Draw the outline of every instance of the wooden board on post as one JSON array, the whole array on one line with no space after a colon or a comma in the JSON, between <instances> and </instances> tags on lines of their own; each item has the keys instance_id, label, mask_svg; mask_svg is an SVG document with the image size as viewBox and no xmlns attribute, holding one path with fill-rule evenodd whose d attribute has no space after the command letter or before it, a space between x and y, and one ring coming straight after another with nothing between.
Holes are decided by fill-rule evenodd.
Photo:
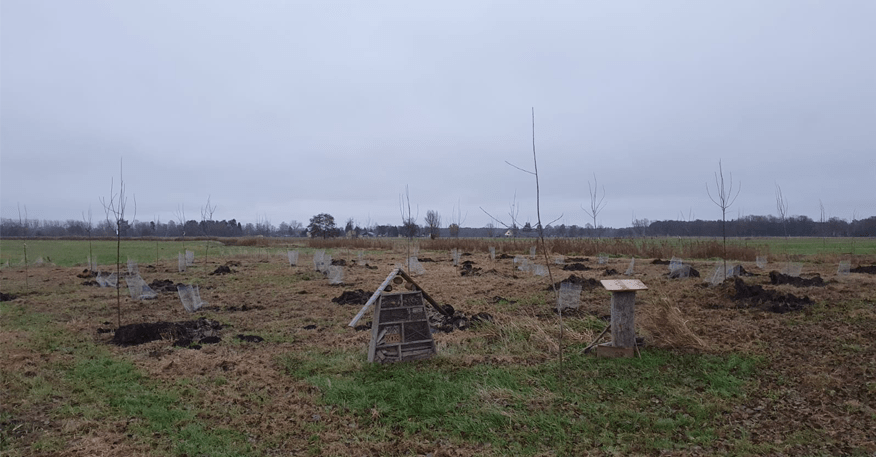
<instances>
[{"instance_id":1,"label":"wooden board on post","mask_svg":"<svg viewBox=\"0 0 876 457\"><path fill-rule=\"evenodd\" d=\"M636 346L635 327L635 295L637 290L644 290L648 289L640 280L632 279L628 280L601 280L602 285L611 292L611 330L612 342L597 347L597 357L632 357Z\"/></svg>"}]
</instances>

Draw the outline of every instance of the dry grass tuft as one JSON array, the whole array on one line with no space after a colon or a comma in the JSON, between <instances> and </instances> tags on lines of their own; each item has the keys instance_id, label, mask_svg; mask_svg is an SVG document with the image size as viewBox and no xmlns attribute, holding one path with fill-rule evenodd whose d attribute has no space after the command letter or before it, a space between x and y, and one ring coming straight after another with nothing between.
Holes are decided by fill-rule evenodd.
<instances>
[{"instance_id":1,"label":"dry grass tuft","mask_svg":"<svg viewBox=\"0 0 876 457\"><path fill-rule=\"evenodd\" d=\"M708 344L689 328L682 312L678 307L672 305L668 298L663 296L656 304L639 308L637 319L639 326L650 335L654 346L668 348L706 349Z\"/></svg>"}]
</instances>

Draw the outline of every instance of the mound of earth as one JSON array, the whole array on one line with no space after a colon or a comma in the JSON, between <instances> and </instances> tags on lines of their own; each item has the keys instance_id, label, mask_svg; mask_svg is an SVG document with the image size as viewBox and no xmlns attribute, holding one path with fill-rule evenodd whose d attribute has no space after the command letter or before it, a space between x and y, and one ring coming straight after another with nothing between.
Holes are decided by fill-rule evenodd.
<instances>
[{"instance_id":1,"label":"mound of earth","mask_svg":"<svg viewBox=\"0 0 876 457\"><path fill-rule=\"evenodd\" d=\"M554 286L548 286L545 290L551 291L555 288L560 289L562 283L570 283L576 285L581 285L582 290L587 290L595 288L601 286L601 283L599 281L592 278L585 278L577 276L573 274L566 279L562 281L555 283Z\"/></svg>"},{"instance_id":2,"label":"mound of earth","mask_svg":"<svg viewBox=\"0 0 876 457\"><path fill-rule=\"evenodd\" d=\"M776 271L771 271L769 274L771 284L776 285L789 284L798 287L822 287L826 285L822 278L818 275L810 279L786 275Z\"/></svg>"},{"instance_id":3,"label":"mound of earth","mask_svg":"<svg viewBox=\"0 0 876 457\"><path fill-rule=\"evenodd\" d=\"M346 266L346 261L343 259L334 259L331 261L331 265L338 266Z\"/></svg>"},{"instance_id":4,"label":"mound of earth","mask_svg":"<svg viewBox=\"0 0 876 457\"><path fill-rule=\"evenodd\" d=\"M570 257L566 259L566 260L570 262L588 262L591 260L588 258L574 257Z\"/></svg>"},{"instance_id":5,"label":"mound of earth","mask_svg":"<svg viewBox=\"0 0 876 457\"><path fill-rule=\"evenodd\" d=\"M0 292L0 301L6 302L7 301L11 301L17 298L15 295Z\"/></svg>"},{"instance_id":6,"label":"mound of earth","mask_svg":"<svg viewBox=\"0 0 876 457\"><path fill-rule=\"evenodd\" d=\"M672 262L668 260L654 259L651 263L655 265L670 265L671 263Z\"/></svg>"},{"instance_id":7,"label":"mound of earth","mask_svg":"<svg viewBox=\"0 0 876 457\"><path fill-rule=\"evenodd\" d=\"M735 276L731 285L729 279L724 282L726 292L734 301L741 302L753 307L766 311L777 313L784 313L794 311L798 311L814 303L808 296L798 297L792 294L785 294L772 290L768 290L759 285L748 285L741 279Z\"/></svg>"},{"instance_id":8,"label":"mound of earth","mask_svg":"<svg viewBox=\"0 0 876 457\"><path fill-rule=\"evenodd\" d=\"M679 279L687 277L700 277L700 272L689 265L682 265L681 267L674 270L669 273L668 277L671 279Z\"/></svg>"},{"instance_id":9,"label":"mound of earth","mask_svg":"<svg viewBox=\"0 0 876 457\"><path fill-rule=\"evenodd\" d=\"M435 260L431 258L426 257L424 258L418 258L418 261L421 262L435 262Z\"/></svg>"},{"instance_id":10,"label":"mound of earth","mask_svg":"<svg viewBox=\"0 0 876 457\"><path fill-rule=\"evenodd\" d=\"M582 263L570 263L572 264L567 264L562 267L562 270L567 271L584 271L592 269L588 267Z\"/></svg>"},{"instance_id":11,"label":"mound of earth","mask_svg":"<svg viewBox=\"0 0 876 457\"><path fill-rule=\"evenodd\" d=\"M155 280L150 283L149 286L153 291L160 292L164 292L177 293L177 285L184 285L181 283L174 283L173 281L164 279L166 280Z\"/></svg>"},{"instance_id":12,"label":"mound of earth","mask_svg":"<svg viewBox=\"0 0 876 457\"><path fill-rule=\"evenodd\" d=\"M460 266L460 276L480 276L480 271L483 269L473 266L475 262L468 260L463 262Z\"/></svg>"},{"instance_id":13,"label":"mound of earth","mask_svg":"<svg viewBox=\"0 0 876 457\"><path fill-rule=\"evenodd\" d=\"M499 259L511 259L514 257L502 252L501 254L497 255L496 258Z\"/></svg>"},{"instance_id":14,"label":"mound of earth","mask_svg":"<svg viewBox=\"0 0 876 457\"><path fill-rule=\"evenodd\" d=\"M223 310L230 312L235 312L239 311L243 312L255 310L262 310L265 308L261 306L250 306L245 304L239 307L235 306L228 306Z\"/></svg>"},{"instance_id":15,"label":"mound of earth","mask_svg":"<svg viewBox=\"0 0 876 457\"><path fill-rule=\"evenodd\" d=\"M464 313L456 310L450 305L445 305L444 309L447 315L439 313L433 307L427 307L427 314L430 327L439 332L449 333L455 330L467 330L471 325L484 322L494 322L493 316L487 313L482 312L469 317Z\"/></svg>"},{"instance_id":16,"label":"mound of earth","mask_svg":"<svg viewBox=\"0 0 876 457\"><path fill-rule=\"evenodd\" d=\"M197 320L177 322L164 322L129 324L121 327L116 330L111 342L120 346L129 346L142 344L157 340L168 339L175 340L174 345L181 346L187 346L195 342L199 342L206 338L218 336L218 332L223 328L219 322L203 318Z\"/></svg>"},{"instance_id":17,"label":"mound of earth","mask_svg":"<svg viewBox=\"0 0 876 457\"><path fill-rule=\"evenodd\" d=\"M221 265L212 272L208 274L212 275L216 275L229 274L234 272L230 267L226 265Z\"/></svg>"},{"instance_id":18,"label":"mound of earth","mask_svg":"<svg viewBox=\"0 0 876 457\"><path fill-rule=\"evenodd\" d=\"M82 272L76 275L79 278L85 279L92 278L97 276L97 273L92 271L88 269L84 269Z\"/></svg>"},{"instance_id":19,"label":"mound of earth","mask_svg":"<svg viewBox=\"0 0 876 457\"><path fill-rule=\"evenodd\" d=\"M612 276L620 274L616 270L612 268L608 268L603 272L603 276Z\"/></svg>"},{"instance_id":20,"label":"mound of earth","mask_svg":"<svg viewBox=\"0 0 876 457\"><path fill-rule=\"evenodd\" d=\"M247 342L251 342L256 343L262 342L265 340L261 337L256 335L247 335L239 334L235 336L236 339Z\"/></svg>"},{"instance_id":21,"label":"mound of earth","mask_svg":"<svg viewBox=\"0 0 876 457\"><path fill-rule=\"evenodd\" d=\"M364 305L372 295L361 289L358 289L353 291L345 291L339 296L332 299L332 302L342 305Z\"/></svg>"},{"instance_id":22,"label":"mound of earth","mask_svg":"<svg viewBox=\"0 0 876 457\"><path fill-rule=\"evenodd\" d=\"M872 265L870 266L860 266L850 269L850 272L853 273L876 274L876 265Z\"/></svg>"}]
</instances>

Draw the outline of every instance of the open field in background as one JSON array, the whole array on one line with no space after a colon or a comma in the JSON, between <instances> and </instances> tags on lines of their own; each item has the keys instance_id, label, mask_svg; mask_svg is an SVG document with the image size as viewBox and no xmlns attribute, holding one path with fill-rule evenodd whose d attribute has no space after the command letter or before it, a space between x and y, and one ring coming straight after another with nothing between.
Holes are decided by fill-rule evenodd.
<instances>
[{"instance_id":1,"label":"open field in background","mask_svg":"<svg viewBox=\"0 0 876 457\"><path fill-rule=\"evenodd\" d=\"M110 343L115 327L116 290L94 286L83 272L88 241L27 240L29 261L43 256L43 265L21 266L23 240L0 240L0 292L5 294L0 307L0 452L3 456L179 455L427 455L439 456L508 455L874 455L876 445L876 274L837 275L838 260L851 260L852 267L876 264L876 239L728 239L728 249L752 275L740 280L770 292L810 297L812 303L782 315L734 298L737 290L732 282L708 288L702 278L669 279L666 264L652 264L652 259L679 256L705 275L714 270L720 239L548 240L554 253L567 255L564 263L581 265L573 272L551 264L555 282L575 275L584 281L580 308L563 317L563 338L548 279L518 270L510 258L489 259L488 246L510 256L527 254L535 239L416 240L425 274L414 278L433 298L466 314L490 313L495 322L434 335L440 353L429 361L382 366L365 363L370 332L346 326L362 304L339 305L331 299L361 288L369 296L407 253L407 242L395 239L325 240L251 238L210 240L209 259L204 259L208 241L185 239L185 249L196 251L195 265L178 273L176 255L184 249L181 241L122 240L122 261L137 259L144 280L199 284L206 308L187 314L175 292L161 292L156 300L134 301L122 293L121 324L213 320L221 324L220 343L175 347L171 335L145 344L121 347ZM647 341L639 359L599 359L582 351L605 326L611 296L597 284L598 279L621 278L632 254L638 257L633 276L650 287L637 295L637 333ZM792 259L803 263L803 279L822 278L824 287L773 285L767 273ZM332 286L312 265L314 248L346 261L344 285ZM477 274L464 276L452 263L449 248L461 248ZM115 262L115 241L94 242L101 266ZM286 249L299 249L298 267L287 264ZM754 256L767 254L771 264L757 269ZM260 336L263 342L244 342L237 335ZM606 265L596 263L599 252L612 255ZM210 276L220 265L229 267L232 273ZM367 267L357 263L360 250Z\"/></svg>"},{"instance_id":2,"label":"open field in background","mask_svg":"<svg viewBox=\"0 0 876 457\"><path fill-rule=\"evenodd\" d=\"M407 245L406 239L364 238L356 239L252 238L214 238L210 239L163 240L141 239L122 241L121 256L123 264L130 258L142 263L176 259L179 253L189 250L195 252L196 257L203 259L205 255L214 255L220 258L239 255L252 256L278 255L289 249L331 249L356 249L380 251L401 250ZM784 261L835 262L839 260L862 261L876 257L876 239L868 238L728 238L728 259L743 261L754 261L757 255L761 255ZM561 255L586 255L595 256L603 253L613 257L668 258L675 256L688 259L713 259L722 257L723 247L720 239L708 238L645 238L623 239L555 238L546 240L549 251ZM0 265L22 264L24 259L23 243L27 244L29 264L39 260L60 266L86 265L89 249L88 240L2 239L0 243ZM495 246L497 254L505 253L509 255L526 254L538 240L531 238L506 239L450 238L433 240L417 238L414 243L422 250L448 250L456 248L472 252L488 252L489 246ZM92 241L92 250L100 265L114 264L116 256L116 240L101 239Z\"/></svg>"}]
</instances>

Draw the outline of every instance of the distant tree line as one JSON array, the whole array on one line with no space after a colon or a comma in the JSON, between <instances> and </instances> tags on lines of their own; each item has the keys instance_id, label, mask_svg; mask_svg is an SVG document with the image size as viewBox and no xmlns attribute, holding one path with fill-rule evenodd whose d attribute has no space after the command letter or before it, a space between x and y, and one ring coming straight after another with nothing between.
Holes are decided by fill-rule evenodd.
<instances>
[{"instance_id":1,"label":"distant tree line","mask_svg":"<svg viewBox=\"0 0 876 457\"><path fill-rule=\"evenodd\" d=\"M460 227L455 224L441 228L427 225L421 226L410 221L404 225L378 224L362 227L349 218L343 227L336 225L331 215L323 213L313 217L307 227L298 221L282 222L276 226L266 220L245 224L235 220L189 220L182 224L172 221L121 221L119 225L121 237L229 237L252 236L279 237L298 237L315 236L319 237L364 236L389 237L409 236L448 237L504 237L509 232L516 237L537 237L537 228L528 223L520 227L499 227L489 223L486 227ZM794 216L783 219L771 216L748 216L726 221L727 236L736 237L770 237L774 236L811 237L876 237L876 216L850 221L835 217L820 222L805 216ZM546 237L613 237L680 236L710 237L721 235L721 220L685 220L652 221L636 218L629 227L622 228L594 227L589 223L584 226L558 224L545 226ZM102 220L89 227L88 222L81 220L64 221L2 218L0 222L0 237L87 237L89 232L95 237L116 236L115 221Z\"/></svg>"}]
</instances>

